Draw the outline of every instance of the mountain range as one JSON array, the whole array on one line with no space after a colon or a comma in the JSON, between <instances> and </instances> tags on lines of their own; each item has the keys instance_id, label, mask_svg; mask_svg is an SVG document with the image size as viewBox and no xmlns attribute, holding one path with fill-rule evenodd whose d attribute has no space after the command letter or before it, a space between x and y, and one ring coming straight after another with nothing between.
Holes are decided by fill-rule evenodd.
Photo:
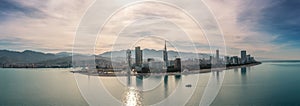
<instances>
[{"instance_id":1,"label":"mountain range","mask_svg":"<svg viewBox=\"0 0 300 106\"><path fill-rule=\"evenodd\" d=\"M0 50L0 64L37 64L54 65L67 64L71 64L72 62L72 53L66 52L62 52L54 54L55 53L46 53L29 50L26 50L22 52L13 51L5 50ZM81 56L81 58L87 58L84 56L94 56L96 60L96 62L110 62L108 61L120 62L124 61L126 58L126 50L122 50L118 51L112 51L106 52L98 55L94 55L74 54L77 56ZM207 58L210 56L207 54L198 54L196 53L184 52L168 51L168 55L169 59L175 59L176 57L180 57L183 59L203 58ZM143 57L144 59L151 58L158 59L162 59L162 55L163 51L161 50L148 49L144 49L143 52ZM134 58L135 54L134 50L131 50L132 58Z\"/></svg>"},{"instance_id":2,"label":"mountain range","mask_svg":"<svg viewBox=\"0 0 300 106\"><path fill-rule=\"evenodd\" d=\"M10 64L15 63L13 64L30 63L35 63L37 62L49 60L56 59L63 57L67 57L69 55L63 54L57 54L45 53L39 52L28 50L22 51L24 52L20 52L5 50L0 50L0 64Z\"/></svg>"}]
</instances>

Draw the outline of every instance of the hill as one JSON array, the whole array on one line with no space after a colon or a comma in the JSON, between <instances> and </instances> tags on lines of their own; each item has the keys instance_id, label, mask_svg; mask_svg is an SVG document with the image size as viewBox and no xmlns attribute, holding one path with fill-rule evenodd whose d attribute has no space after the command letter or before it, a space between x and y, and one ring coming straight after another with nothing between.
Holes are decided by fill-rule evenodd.
<instances>
[{"instance_id":1,"label":"hill","mask_svg":"<svg viewBox=\"0 0 300 106\"><path fill-rule=\"evenodd\" d=\"M59 58L62 56L58 56L54 54L49 53L35 52L37 51L26 50L22 52L11 51L5 50L0 50L0 64L14 64L29 63L33 63L37 62L42 61L53 59Z\"/></svg>"}]
</instances>

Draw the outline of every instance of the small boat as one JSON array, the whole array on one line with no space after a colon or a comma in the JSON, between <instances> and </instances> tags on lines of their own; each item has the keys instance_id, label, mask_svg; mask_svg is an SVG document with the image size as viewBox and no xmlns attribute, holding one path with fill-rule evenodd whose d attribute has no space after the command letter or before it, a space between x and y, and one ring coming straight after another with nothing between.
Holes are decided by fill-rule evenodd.
<instances>
[{"instance_id":1,"label":"small boat","mask_svg":"<svg viewBox=\"0 0 300 106\"><path fill-rule=\"evenodd\" d=\"M187 85L184 86L186 87L192 87L192 85L191 84L187 84Z\"/></svg>"}]
</instances>

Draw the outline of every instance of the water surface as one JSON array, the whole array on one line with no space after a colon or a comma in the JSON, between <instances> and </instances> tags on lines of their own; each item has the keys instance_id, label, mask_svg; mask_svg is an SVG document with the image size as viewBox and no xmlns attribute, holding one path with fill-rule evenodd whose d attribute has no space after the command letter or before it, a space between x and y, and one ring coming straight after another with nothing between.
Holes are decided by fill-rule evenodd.
<instances>
[{"instance_id":1,"label":"water surface","mask_svg":"<svg viewBox=\"0 0 300 106\"><path fill-rule=\"evenodd\" d=\"M230 106L243 105L267 106L270 105L274 106L291 105L300 105L300 62L275 62L277 63L267 62L260 65L235 69L227 70L220 73L214 72L215 78L216 78L223 73L225 76L221 87L216 97L211 104L213 106L222 106L226 105ZM0 69L0 105L33 105L37 106L44 105L65 105L63 106L78 105L82 106L88 104L80 93L75 80L73 73L69 73L70 69ZM155 76L145 76L131 77L130 83L128 82L126 77L118 79L111 77L95 77L103 82L102 88L96 88L93 90L103 91L99 97L108 99L103 104L111 104L111 102L128 102L126 97L131 97L126 95L134 94L138 95L140 104L147 105L174 105L178 104L195 105L199 104L207 84L210 73L205 74L185 75ZM130 84L138 90L127 89L123 85ZM187 84L191 84L193 87L186 87ZM110 95L104 95L103 92L108 92ZM111 101L107 98L111 98L117 101ZM199 78L196 82L198 84L194 84L196 78ZM188 99L186 101L182 99ZM88 84L93 84L92 82Z\"/></svg>"},{"instance_id":2,"label":"water surface","mask_svg":"<svg viewBox=\"0 0 300 106\"><path fill-rule=\"evenodd\" d=\"M81 106L88 105L85 101L81 96L73 76L69 71L71 69L4 69L0 68L0 105L18 106L22 105L35 106L54 105L75 106L73 105Z\"/></svg>"},{"instance_id":3,"label":"water surface","mask_svg":"<svg viewBox=\"0 0 300 106\"><path fill-rule=\"evenodd\" d=\"M274 106L291 105L300 105L300 76L299 78L300 72L300 62L278 62L274 63L270 62L266 62L262 64L252 67L248 67L239 69L235 69L226 71L224 82L220 91L217 97L212 105L246 105L265 106L270 105Z\"/></svg>"}]
</instances>

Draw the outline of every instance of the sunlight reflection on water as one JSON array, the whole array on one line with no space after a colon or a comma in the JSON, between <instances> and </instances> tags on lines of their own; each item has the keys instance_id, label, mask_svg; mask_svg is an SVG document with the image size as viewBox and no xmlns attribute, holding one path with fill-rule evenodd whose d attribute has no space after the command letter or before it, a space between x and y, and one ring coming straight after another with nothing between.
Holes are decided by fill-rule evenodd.
<instances>
[{"instance_id":1,"label":"sunlight reflection on water","mask_svg":"<svg viewBox=\"0 0 300 106\"><path fill-rule=\"evenodd\" d=\"M142 99L143 99L141 95L142 93L137 89L133 87L128 87L123 95L123 97L122 102L124 106L142 106Z\"/></svg>"}]
</instances>

